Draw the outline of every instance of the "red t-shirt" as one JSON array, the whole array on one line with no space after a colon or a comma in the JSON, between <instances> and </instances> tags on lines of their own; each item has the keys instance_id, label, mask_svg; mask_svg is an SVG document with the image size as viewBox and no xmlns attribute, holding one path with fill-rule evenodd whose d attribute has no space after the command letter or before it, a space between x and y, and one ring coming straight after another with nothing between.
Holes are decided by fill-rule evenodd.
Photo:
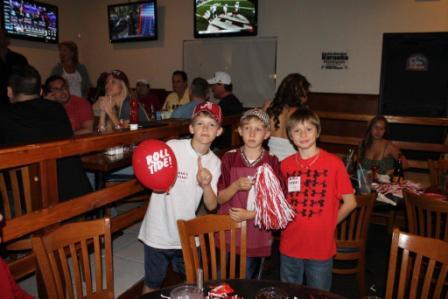
<instances>
[{"instance_id":1,"label":"red t-shirt","mask_svg":"<svg viewBox=\"0 0 448 299\"><path fill-rule=\"evenodd\" d=\"M288 225L281 235L280 244L280 252L284 255L296 258L322 260L327 260L336 254L336 246L334 236L341 196L345 194L353 194L353 188L343 163L337 156L320 149L318 154L306 160L301 159L299 153L290 156L281 162L281 171L286 180L287 192L287 199L296 212L295 218ZM300 176L300 191L292 183L297 181Z\"/></svg>"},{"instance_id":2,"label":"red t-shirt","mask_svg":"<svg viewBox=\"0 0 448 299\"><path fill-rule=\"evenodd\" d=\"M30 299L34 298L26 293L21 287L17 285L9 270L8 265L0 257L0 298L5 299Z\"/></svg>"},{"instance_id":3,"label":"red t-shirt","mask_svg":"<svg viewBox=\"0 0 448 299\"><path fill-rule=\"evenodd\" d=\"M77 96L72 95L69 101L64 105L72 127L72 130L75 131L81 129L82 123L89 120L93 120L93 114L92 109L90 103L86 100Z\"/></svg>"},{"instance_id":4,"label":"red t-shirt","mask_svg":"<svg viewBox=\"0 0 448 299\"><path fill-rule=\"evenodd\" d=\"M222 158L221 169L221 175L218 182L218 192L226 188L236 180L243 176L255 176L258 167L265 163L269 164L278 178L283 189L284 184L280 170L280 164L276 156L272 155L266 150L259 161L255 161L250 166L242 154L240 149L234 149L225 153ZM251 220L247 221L247 256L252 257L269 256L271 252L272 236L271 231L267 231L263 229L256 227L252 218ZM238 191L231 199L219 207L218 214L228 214L229 208L234 207L246 209L248 196L248 191ZM237 240L237 244L239 244L239 240Z\"/></svg>"}]
</instances>

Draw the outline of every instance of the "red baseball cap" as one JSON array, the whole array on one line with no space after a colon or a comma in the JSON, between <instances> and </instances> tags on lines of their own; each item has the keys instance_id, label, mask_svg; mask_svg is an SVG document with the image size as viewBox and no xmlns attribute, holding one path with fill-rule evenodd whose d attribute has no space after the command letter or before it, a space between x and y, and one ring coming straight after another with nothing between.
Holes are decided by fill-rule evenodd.
<instances>
[{"instance_id":1,"label":"red baseball cap","mask_svg":"<svg viewBox=\"0 0 448 299\"><path fill-rule=\"evenodd\" d=\"M217 104L208 101L197 105L194 110L192 117L193 120L199 113L204 112L208 113L208 114L220 124L222 123L222 114L221 107Z\"/></svg>"}]
</instances>

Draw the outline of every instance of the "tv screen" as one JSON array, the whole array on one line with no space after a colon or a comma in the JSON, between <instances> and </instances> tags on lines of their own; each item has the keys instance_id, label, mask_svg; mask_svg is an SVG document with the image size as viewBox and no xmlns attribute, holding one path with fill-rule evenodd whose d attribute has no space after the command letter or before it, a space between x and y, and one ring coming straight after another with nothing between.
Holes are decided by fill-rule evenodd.
<instances>
[{"instance_id":1,"label":"tv screen","mask_svg":"<svg viewBox=\"0 0 448 299\"><path fill-rule=\"evenodd\" d=\"M51 43L58 43L58 10L57 6L33 1L19 0L2 0L2 27L6 30L8 35L12 38L24 39L40 41Z\"/></svg>"},{"instance_id":2,"label":"tv screen","mask_svg":"<svg viewBox=\"0 0 448 299\"><path fill-rule=\"evenodd\" d=\"M153 40L157 39L157 7L156 0L151 0L147 1L128 3L108 6L109 36L110 42L114 43L117 42L138 41L145 40Z\"/></svg>"},{"instance_id":3,"label":"tv screen","mask_svg":"<svg viewBox=\"0 0 448 299\"><path fill-rule=\"evenodd\" d=\"M194 0L194 35L196 38L207 37L234 36L256 35L257 33L258 0L235 1L231 0Z\"/></svg>"}]
</instances>

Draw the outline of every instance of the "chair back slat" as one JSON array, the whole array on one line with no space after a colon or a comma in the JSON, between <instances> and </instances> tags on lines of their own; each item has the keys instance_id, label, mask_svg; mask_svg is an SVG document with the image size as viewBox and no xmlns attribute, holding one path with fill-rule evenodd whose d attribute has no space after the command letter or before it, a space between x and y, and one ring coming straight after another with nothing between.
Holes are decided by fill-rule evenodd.
<instances>
[{"instance_id":1,"label":"chair back slat","mask_svg":"<svg viewBox=\"0 0 448 299\"><path fill-rule=\"evenodd\" d=\"M219 232L220 248L219 253L220 251L220 269L223 276L223 277L227 277L227 265L226 248L225 237L225 233L223 230Z\"/></svg>"},{"instance_id":2,"label":"chair back slat","mask_svg":"<svg viewBox=\"0 0 448 299\"><path fill-rule=\"evenodd\" d=\"M445 285L444 281L445 282L447 278L448 269L448 265L443 265L440 271L440 275L441 279L438 280L435 287L434 294L434 298L441 298L441 294L443 289Z\"/></svg>"},{"instance_id":3,"label":"chair back slat","mask_svg":"<svg viewBox=\"0 0 448 299\"><path fill-rule=\"evenodd\" d=\"M405 204L409 230L411 233L422 236L434 238L446 241L448 241L448 202L443 201L423 195L419 195L404 189Z\"/></svg>"},{"instance_id":4,"label":"chair back slat","mask_svg":"<svg viewBox=\"0 0 448 299\"><path fill-rule=\"evenodd\" d=\"M39 268L44 273L43 278L49 299L76 298L113 298L114 289L113 283L112 255L110 229L110 220L106 218L98 220L66 224L40 237L32 237L33 250L35 254ZM104 262L102 256L102 251L104 254ZM104 267L105 276L103 272Z\"/></svg>"},{"instance_id":5,"label":"chair back slat","mask_svg":"<svg viewBox=\"0 0 448 299\"><path fill-rule=\"evenodd\" d=\"M390 255L385 299L398 298L446 298L448 291L445 284L448 264L448 243L441 240L401 232L396 228L393 234Z\"/></svg>"},{"instance_id":6,"label":"chair back slat","mask_svg":"<svg viewBox=\"0 0 448 299\"><path fill-rule=\"evenodd\" d=\"M227 215L204 215L188 221L180 220L177 222L182 246L187 282L193 284L196 280L196 272L199 267L194 261L194 255L197 254L202 260L202 267L204 275L204 281L210 280L236 278L245 278L246 245L246 229L245 222L239 223L235 222ZM197 248L195 240L198 236L200 245ZM244 270L240 267L244 264ZM236 245L240 243L239 249ZM200 251L200 256L197 252ZM236 263L240 260L239 264Z\"/></svg>"},{"instance_id":7,"label":"chair back slat","mask_svg":"<svg viewBox=\"0 0 448 299\"><path fill-rule=\"evenodd\" d=\"M218 279L217 272L218 274L217 267L217 262L216 251L214 250L210 250L210 260L211 264L212 280L216 280ZM210 248L216 248L215 238L215 234L213 233L208 233L207 235L209 239L210 243Z\"/></svg>"},{"instance_id":8,"label":"chair back slat","mask_svg":"<svg viewBox=\"0 0 448 299\"><path fill-rule=\"evenodd\" d=\"M81 299L83 294L82 284L81 279L81 277L78 265L79 265L78 254L74 244L70 244L68 247L72 261L72 266L73 275L72 279L74 279L74 282L77 298Z\"/></svg>"},{"instance_id":9,"label":"chair back slat","mask_svg":"<svg viewBox=\"0 0 448 299\"><path fill-rule=\"evenodd\" d=\"M88 251L87 242L86 240L81 240L80 244L81 246L82 267L84 271L83 274L86 279L86 286L87 296L91 296L93 294L92 290L93 290L91 274L90 260Z\"/></svg>"}]
</instances>

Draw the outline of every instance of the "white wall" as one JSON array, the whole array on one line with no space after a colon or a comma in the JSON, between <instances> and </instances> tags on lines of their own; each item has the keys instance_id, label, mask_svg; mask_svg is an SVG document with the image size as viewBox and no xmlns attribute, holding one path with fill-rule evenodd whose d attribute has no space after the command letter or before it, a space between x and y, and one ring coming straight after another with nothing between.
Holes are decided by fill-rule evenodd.
<instances>
[{"instance_id":1,"label":"white wall","mask_svg":"<svg viewBox=\"0 0 448 299\"><path fill-rule=\"evenodd\" d=\"M377 94L379 89L382 41L382 32L409 32L448 31L448 0L430 1L398 0L259 0L259 36L278 36L277 64L278 84L288 73L299 72L307 76L312 85L312 91L329 92ZM159 40L112 45L108 41L108 32L106 14L106 5L125 2L124 0L45 0L59 6L61 18L61 40L74 40L80 46L81 62L87 65L93 80L103 71L118 68L124 70L130 78L132 85L139 78L145 77L151 81L153 87L171 88L170 77L172 71L182 67L182 46L183 40L193 39L193 0L159 0ZM58 59L56 46L24 41L13 40L12 48L22 53L40 70L45 78ZM322 51L347 51L349 58L347 70L321 70L321 55Z\"/></svg>"}]
</instances>

